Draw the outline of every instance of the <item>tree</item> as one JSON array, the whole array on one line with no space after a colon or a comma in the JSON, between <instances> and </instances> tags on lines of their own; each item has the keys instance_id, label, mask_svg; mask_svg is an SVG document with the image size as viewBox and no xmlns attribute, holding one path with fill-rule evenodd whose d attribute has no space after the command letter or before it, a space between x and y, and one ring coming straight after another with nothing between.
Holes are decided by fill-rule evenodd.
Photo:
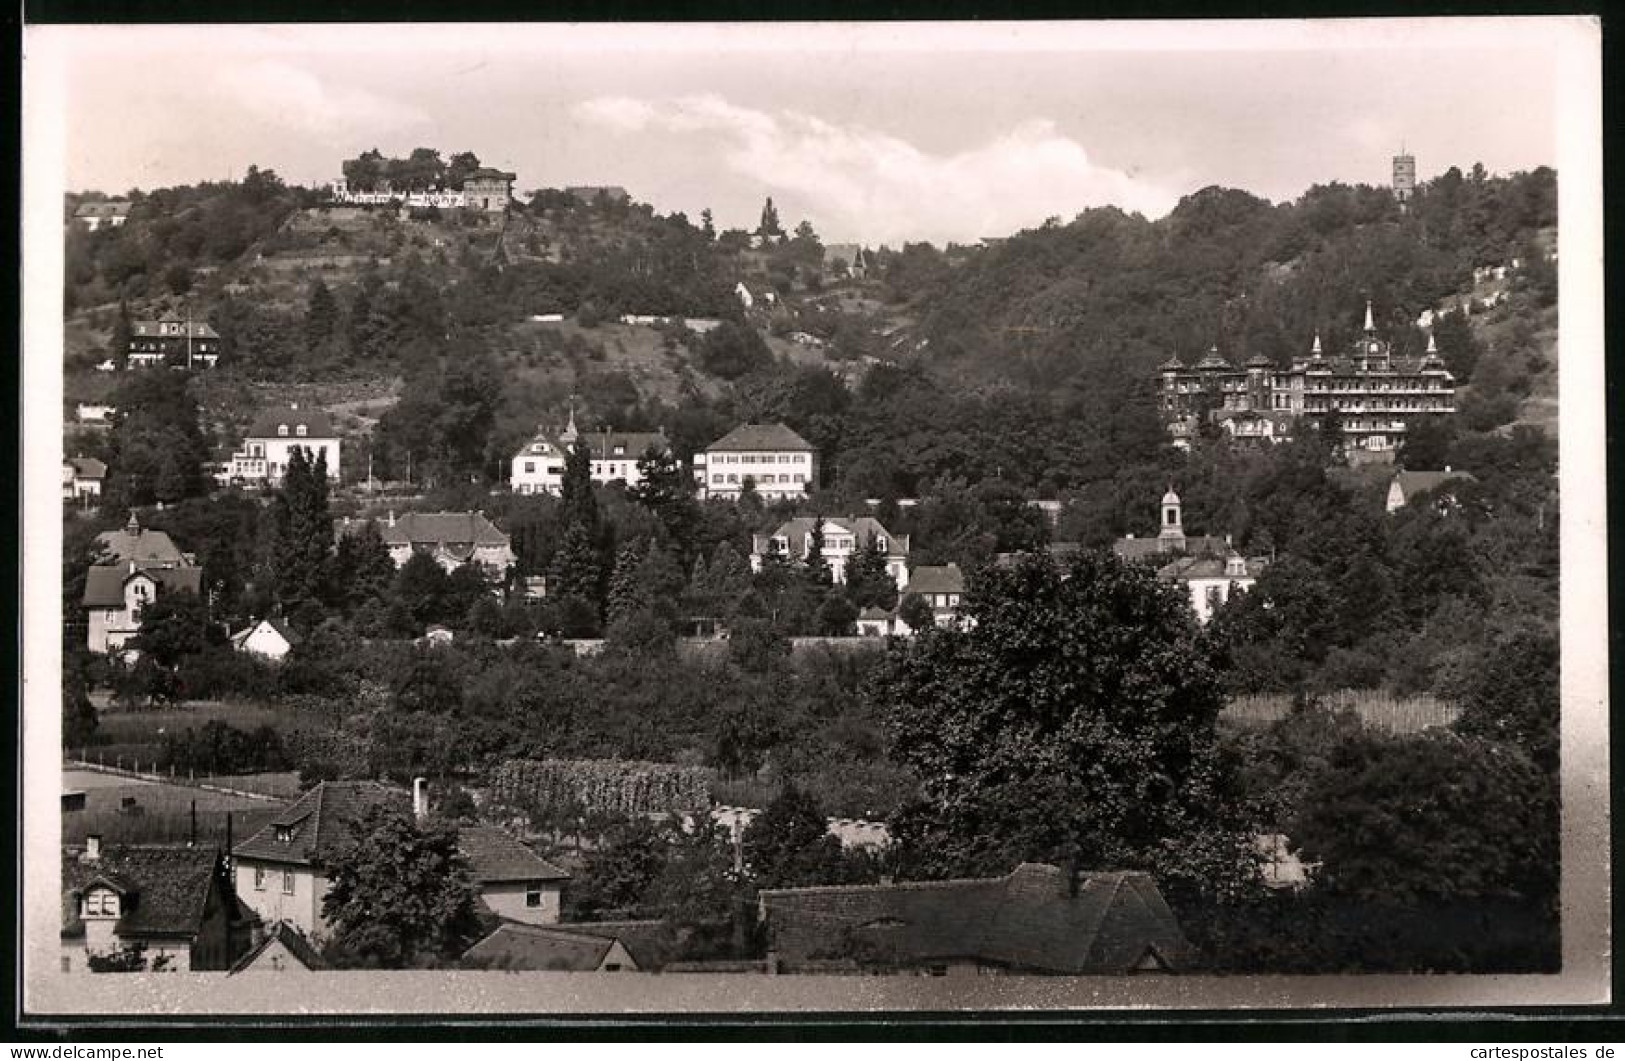
<instances>
[{"instance_id":1,"label":"tree","mask_svg":"<svg viewBox=\"0 0 1625 1061\"><path fill-rule=\"evenodd\" d=\"M837 883L841 860L841 840L829 834L825 814L812 796L790 784L781 792L745 830L742 839L743 858L757 888L801 887Z\"/></svg>"},{"instance_id":2,"label":"tree","mask_svg":"<svg viewBox=\"0 0 1625 1061\"><path fill-rule=\"evenodd\" d=\"M98 714L89 697L83 665L75 666L73 659L64 659L64 680L62 690L62 744L64 749L83 749L94 737L99 724Z\"/></svg>"},{"instance_id":3,"label":"tree","mask_svg":"<svg viewBox=\"0 0 1625 1061\"><path fill-rule=\"evenodd\" d=\"M123 509L161 502L170 504L207 493L210 483L203 470L209 449L202 430L200 409L190 390L191 376L183 372L127 372L112 400L117 410L110 435L108 464L112 470L106 502L113 509Z\"/></svg>"},{"instance_id":4,"label":"tree","mask_svg":"<svg viewBox=\"0 0 1625 1061\"><path fill-rule=\"evenodd\" d=\"M1560 678L1560 642L1553 632L1543 629L1523 630L1486 646L1472 679L1455 730L1463 735L1510 743L1523 749L1537 766L1555 777L1559 762Z\"/></svg>"},{"instance_id":5,"label":"tree","mask_svg":"<svg viewBox=\"0 0 1625 1061\"><path fill-rule=\"evenodd\" d=\"M348 611L361 607L369 601L384 600L396 575L396 566L375 520L368 519L357 532L340 534L334 556L330 581L334 595L333 602Z\"/></svg>"},{"instance_id":6,"label":"tree","mask_svg":"<svg viewBox=\"0 0 1625 1061\"><path fill-rule=\"evenodd\" d=\"M886 552L880 547L878 536L871 534L849 559L846 568L846 588L852 602L860 608L875 606L888 610L896 605L898 597L897 584L888 569Z\"/></svg>"},{"instance_id":7,"label":"tree","mask_svg":"<svg viewBox=\"0 0 1625 1061\"><path fill-rule=\"evenodd\" d=\"M338 313L337 304L331 291L319 276L311 286L307 301L304 332L307 346L314 351L324 347L336 336L338 324Z\"/></svg>"},{"instance_id":8,"label":"tree","mask_svg":"<svg viewBox=\"0 0 1625 1061\"><path fill-rule=\"evenodd\" d=\"M757 331L746 324L725 320L721 325L709 331L700 342L697 358L701 368L707 373L729 381L736 380L750 373L764 369L773 364L773 354Z\"/></svg>"},{"instance_id":9,"label":"tree","mask_svg":"<svg viewBox=\"0 0 1625 1061\"><path fill-rule=\"evenodd\" d=\"M567 526L560 544L554 555L548 586L550 595L561 598L575 598L584 602L597 612L601 595L602 570L595 535L585 524L572 523Z\"/></svg>"},{"instance_id":10,"label":"tree","mask_svg":"<svg viewBox=\"0 0 1625 1061\"><path fill-rule=\"evenodd\" d=\"M663 540L677 550L680 557L691 557L696 547L695 537L700 517L698 506L694 498L694 480L670 450L660 450L650 447L638 461L639 480L629 491L630 497L653 513L660 523Z\"/></svg>"},{"instance_id":11,"label":"tree","mask_svg":"<svg viewBox=\"0 0 1625 1061\"><path fill-rule=\"evenodd\" d=\"M109 345L109 356L119 370L126 369L133 331L127 301L120 298L118 315L115 321Z\"/></svg>"},{"instance_id":12,"label":"tree","mask_svg":"<svg viewBox=\"0 0 1625 1061\"><path fill-rule=\"evenodd\" d=\"M615 827L587 857L585 868L566 891L566 901L573 918L592 920L629 912L641 913L643 898L664 867L669 839L666 825L639 818Z\"/></svg>"},{"instance_id":13,"label":"tree","mask_svg":"<svg viewBox=\"0 0 1625 1061\"><path fill-rule=\"evenodd\" d=\"M780 224L778 213L770 196L766 200L762 211L758 228L755 234L763 239L779 238L784 236L784 232Z\"/></svg>"},{"instance_id":14,"label":"tree","mask_svg":"<svg viewBox=\"0 0 1625 1061\"><path fill-rule=\"evenodd\" d=\"M395 574L392 597L405 609L411 625L410 633L420 633L425 625L442 620L446 615L447 576L445 571L432 555L415 551Z\"/></svg>"},{"instance_id":15,"label":"tree","mask_svg":"<svg viewBox=\"0 0 1625 1061\"><path fill-rule=\"evenodd\" d=\"M454 828L441 824L420 825L406 809L375 805L352 824L351 836L327 864L328 891L323 901L323 915L333 932L333 949L342 964L389 968L416 967L455 959L477 939L481 928L476 913L477 895Z\"/></svg>"},{"instance_id":16,"label":"tree","mask_svg":"<svg viewBox=\"0 0 1625 1061\"><path fill-rule=\"evenodd\" d=\"M893 756L920 780L919 795L892 822L909 873L928 877L996 871L1027 860L1098 869L1145 869L1166 885L1218 894L1247 887L1256 877L1247 835L1217 751L1215 729L1224 696L1176 590L1158 583L1152 571L1105 554L1083 553L1063 568L1046 554L1025 557L1015 568L986 570L962 609L973 625L945 628L889 653L870 693L885 717Z\"/></svg>"},{"instance_id":17,"label":"tree","mask_svg":"<svg viewBox=\"0 0 1625 1061\"><path fill-rule=\"evenodd\" d=\"M898 606L897 616L911 631L920 632L934 627L934 613L929 603L920 594L904 593Z\"/></svg>"},{"instance_id":18,"label":"tree","mask_svg":"<svg viewBox=\"0 0 1625 1061\"><path fill-rule=\"evenodd\" d=\"M838 588L832 588L825 595L819 606L816 617L819 636L838 637L851 636L854 632L854 627L860 611L849 599L846 593Z\"/></svg>"},{"instance_id":19,"label":"tree","mask_svg":"<svg viewBox=\"0 0 1625 1061\"><path fill-rule=\"evenodd\" d=\"M331 569L333 527L328 501L328 484L325 454L318 454L312 464L307 447L292 447L282 483L273 500L273 536L272 563L277 596L286 614L292 615L308 602L319 602L327 593L327 578Z\"/></svg>"},{"instance_id":20,"label":"tree","mask_svg":"<svg viewBox=\"0 0 1625 1061\"><path fill-rule=\"evenodd\" d=\"M824 521L822 517L815 517L808 534L807 552L803 562L804 572L809 582L816 587L829 586L832 581L831 571L824 554L825 540Z\"/></svg>"},{"instance_id":21,"label":"tree","mask_svg":"<svg viewBox=\"0 0 1625 1061\"><path fill-rule=\"evenodd\" d=\"M714 242L717 234L714 224L714 219L713 214L710 208L704 208L701 213L701 230L704 237L708 242Z\"/></svg>"},{"instance_id":22,"label":"tree","mask_svg":"<svg viewBox=\"0 0 1625 1061\"><path fill-rule=\"evenodd\" d=\"M611 622L628 616L647 607L650 602L644 596L638 574L638 569L643 560L642 550L634 543L623 546L617 554L614 568L611 575L605 617Z\"/></svg>"}]
</instances>

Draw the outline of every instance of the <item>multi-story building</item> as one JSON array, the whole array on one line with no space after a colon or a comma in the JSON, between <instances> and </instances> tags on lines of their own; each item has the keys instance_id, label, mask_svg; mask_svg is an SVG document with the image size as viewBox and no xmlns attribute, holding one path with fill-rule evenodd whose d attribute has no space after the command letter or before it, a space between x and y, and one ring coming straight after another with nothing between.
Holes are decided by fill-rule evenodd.
<instances>
[{"instance_id":1,"label":"multi-story building","mask_svg":"<svg viewBox=\"0 0 1625 1061\"><path fill-rule=\"evenodd\" d=\"M670 444L662 432L619 432L606 429L595 432L578 433L572 411L567 427L556 436L543 429L512 458L510 481L512 490L518 494L562 493L567 452L580 439L585 440L591 449L590 476L594 482L605 484L620 482L629 487L638 485L643 479L637 462L651 449L660 454L670 453Z\"/></svg>"},{"instance_id":2,"label":"multi-story building","mask_svg":"<svg viewBox=\"0 0 1625 1061\"><path fill-rule=\"evenodd\" d=\"M62 497L64 501L78 501L91 505L99 501L107 472L106 466L101 460L79 456L64 459L62 467Z\"/></svg>"},{"instance_id":3,"label":"multi-story building","mask_svg":"<svg viewBox=\"0 0 1625 1061\"><path fill-rule=\"evenodd\" d=\"M1277 441L1288 436L1290 422L1304 418L1334 421L1342 434L1346 452L1388 455L1400 445L1410 424L1422 418L1455 414L1454 382L1431 335L1422 357L1395 357L1391 343L1378 338L1369 302L1363 332L1344 356L1326 357L1317 334L1308 357L1295 357L1285 370L1256 355L1239 368L1212 350L1191 368L1175 357L1161 366L1161 406L1176 446L1186 447L1201 423L1221 424L1233 437Z\"/></svg>"},{"instance_id":4,"label":"multi-story building","mask_svg":"<svg viewBox=\"0 0 1625 1061\"><path fill-rule=\"evenodd\" d=\"M166 532L142 528L133 510L124 528L105 532L97 536L96 561L88 568L82 602L86 612L87 650L103 655L122 651L123 645L140 630L142 610L163 595L180 592L202 594L202 571L191 554L182 552Z\"/></svg>"},{"instance_id":5,"label":"multi-story building","mask_svg":"<svg viewBox=\"0 0 1625 1061\"><path fill-rule=\"evenodd\" d=\"M476 563L494 575L500 576L517 561L509 535L503 532L481 511L449 512L410 512L399 515L390 510L387 516L374 522L397 567L403 566L416 553L430 554L448 573L468 563ZM346 517L335 527L339 535L359 534L368 521Z\"/></svg>"},{"instance_id":6,"label":"multi-story building","mask_svg":"<svg viewBox=\"0 0 1625 1061\"><path fill-rule=\"evenodd\" d=\"M288 406L269 409L259 414L245 434L242 448L233 455L223 474L225 481L274 487L280 485L295 447L303 447L310 462L324 457L329 481L337 481L340 473L341 441L328 414L320 409L301 409L297 402Z\"/></svg>"},{"instance_id":7,"label":"multi-story building","mask_svg":"<svg viewBox=\"0 0 1625 1061\"><path fill-rule=\"evenodd\" d=\"M136 321L132 323L126 364L131 369L170 363L190 368L215 366L220 356L221 336L206 322L194 321L189 316L170 314L156 320Z\"/></svg>"},{"instance_id":8,"label":"multi-story building","mask_svg":"<svg viewBox=\"0 0 1625 1061\"><path fill-rule=\"evenodd\" d=\"M885 557L887 571L901 591L908 587L910 578L907 563L909 551L909 535L891 535L874 517L822 517L823 544L821 554L835 583L845 583L848 564L853 556L874 541ZM751 562L752 571L760 571L765 557L771 553L801 563L810 555L812 534L821 517L796 517L783 523L770 535L753 535Z\"/></svg>"},{"instance_id":9,"label":"multi-story building","mask_svg":"<svg viewBox=\"0 0 1625 1061\"><path fill-rule=\"evenodd\" d=\"M1394 196L1403 209L1414 196L1416 185L1416 162L1414 155L1402 153L1393 157L1392 164L1392 188Z\"/></svg>"},{"instance_id":10,"label":"multi-story building","mask_svg":"<svg viewBox=\"0 0 1625 1061\"><path fill-rule=\"evenodd\" d=\"M1232 596L1251 588L1267 562L1266 558L1245 558L1233 547L1229 538L1206 535L1187 536L1183 528L1182 501L1171 486L1160 501L1159 533L1156 537L1127 536L1116 541L1112 550L1118 557L1131 562L1156 564L1158 580L1182 585L1197 620L1205 624Z\"/></svg>"},{"instance_id":11,"label":"multi-story building","mask_svg":"<svg viewBox=\"0 0 1625 1061\"><path fill-rule=\"evenodd\" d=\"M813 447L784 424L747 425L738 427L693 457L693 473L702 499L716 497L737 499L746 482L752 483L758 496L766 500L806 497L817 484L817 455Z\"/></svg>"},{"instance_id":12,"label":"multi-story building","mask_svg":"<svg viewBox=\"0 0 1625 1061\"><path fill-rule=\"evenodd\" d=\"M506 209L512 197L512 189L516 174L487 167L482 167L464 178L463 192L465 208L487 212L500 213Z\"/></svg>"}]
</instances>

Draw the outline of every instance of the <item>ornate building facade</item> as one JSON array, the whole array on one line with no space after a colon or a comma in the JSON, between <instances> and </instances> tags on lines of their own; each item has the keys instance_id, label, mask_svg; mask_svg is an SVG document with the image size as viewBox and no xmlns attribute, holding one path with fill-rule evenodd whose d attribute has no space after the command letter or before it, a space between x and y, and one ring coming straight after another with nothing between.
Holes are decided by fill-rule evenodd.
<instances>
[{"instance_id":1,"label":"ornate building facade","mask_svg":"<svg viewBox=\"0 0 1625 1061\"><path fill-rule=\"evenodd\" d=\"M1317 334L1308 357L1295 357L1287 370L1256 354L1239 368L1212 350L1192 367L1173 357L1161 366L1161 408L1175 445L1185 449L1203 423L1213 423L1233 438L1274 442L1289 437L1295 420L1335 418L1350 454L1388 454L1399 446L1410 426L1423 418L1455 414L1455 383L1430 335L1426 352L1420 357L1395 357L1390 343L1378 337L1368 302L1363 332L1344 355L1326 357Z\"/></svg>"}]
</instances>

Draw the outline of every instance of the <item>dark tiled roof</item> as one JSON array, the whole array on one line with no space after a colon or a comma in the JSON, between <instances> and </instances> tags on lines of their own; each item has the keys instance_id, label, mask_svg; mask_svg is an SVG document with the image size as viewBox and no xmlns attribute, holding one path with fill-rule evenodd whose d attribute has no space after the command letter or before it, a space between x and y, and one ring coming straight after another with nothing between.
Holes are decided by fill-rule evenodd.
<instances>
[{"instance_id":1,"label":"dark tiled roof","mask_svg":"<svg viewBox=\"0 0 1625 1061\"><path fill-rule=\"evenodd\" d=\"M1227 558L1209 555L1181 557L1159 569L1158 578L1166 581L1222 578L1245 579L1256 579L1267 561L1261 558L1248 559L1239 557L1242 569L1237 574L1229 571Z\"/></svg>"},{"instance_id":2,"label":"dark tiled roof","mask_svg":"<svg viewBox=\"0 0 1625 1061\"><path fill-rule=\"evenodd\" d=\"M395 516L392 525L389 519L374 520L385 543L392 546L405 545L421 548L449 547L496 546L509 544L510 538L503 533L481 512L410 512ZM342 533L359 533L366 521L350 520L339 527Z\"/></svg>"},{"instance_id":3,"label":"dark tiled roof","mask_svg":"<svg viewBox=\"0 0 1625 1061\"><path fill-rule=\"evenodd\" d=\"M556 931L616 940L620 942L642 971L654 971L662 968L677 957L681 948L671 925L661 920L622 920L617 921L573 922L549 926Z\"/></svg>"},{"instance_id":4,"label":"dark tiled roof","mask_svg":"<svg viewBox=\"0 0 1625 1061\"><path fill-rule=\"evenodd\" d=\"M234 848L236 857L303 865L320 865L350 839L350 826L374 806L396 806L410 811L411 795L406 790L371 781L333 781L319 784L282 810L261 830ZM279 829L289 831L289 840L278 840Z\"/></svg>"},{"instance_id":5,"label":"dark tiled roof","mask_svg":"<svg viewBox=\"0 0 1625 1061\"><path fill-rule=\"evenodd\" d=\"M835 534L852 534L860 548L876 535L886 538L888 543L887 556L906 556L911 543L908 535L893 535L872 516L854 517L823 517L826 552L828 539ZM757 552L765 551L768 538L786 537L789 555L800 558L806 547L806 541L817 521L817 517L802 517L791 518L777 527L771 535L753 535L753 544Z\"/></svg>"},{"instance_id":6,"label":"dark tiled roof","mask_svg":"<svg viewBox=\"0 0 1625 1061\"><path fill-rule=\"evenodd\" d=\"M116 925L117 934L125 938L146 936L181 937L195 935L201 928L211 888L221 879L220 851L212 846L128 845L104 848L96 862L84 862L77 852L62 852L62 868L65 914L71 909L71 917L65 917L64 935L79 930L77 900L85 888L100 879L120 891L122 914Z\"/></svg>"},{"instance_id":7,"label":"dark tiled roof","mask_svg":"<svg viewBox=\"0 0 1625 1061\"><path fill-rule=\"evenodd\" d=\"M276 942L281 942L300 965L307 970L320 970L328 968L328 963L299 929L286 921L280 921L272 925L260 942L240 958L229 970L233 974L241 972L251 967L260 956Z\"/></svg>"},{"instance_id":8,"label":"dark tiled roof","mask_svg":"<svg viewBox=\"0 0 1625 1061\"><path fill-rule=\"evenodd\" d=\"M125 565L132 560L141 565L186 564L185 556L166 532L141 528L133 522L118 530L103 532L97 536L98 548L107 555L106 565Z\"/></svg>"},{"instance_id":9,"label":"dark tiled roof","mask_svg":"<svg viewBox=\"0 0 1625 1061\"><path fill-rule=\"evenodd\" d=\"M946 565L923 565L914 569L909 578L907 592L914 593L952 594L965 592L964 577L958 565L950 563Z\"/></svg>"},{"instance_id":10,"label":"dark tiled roof","mask_svg":"<svg viewBox=\"0 0 1625 1061\"><path fill-rule=\"evenodd\" d=\"M459 848L469 861L472 879L479 884L520 881L561 881L570 878L568 873L537 855L528 847L500 828L484 826L470 826L459 829Z\"/></svg>"},{"instance_id":11,"label":"dark tiled roof","mask_svg":"<svg viewBox=\"0 0 1625 1061\"><path fill-rule=\"evenodd\" d=\"M490 180L511 182L517 178L516 174L488 167L482 167L466 175L465 180Z\"/></svg>"},{"instance_id":12,"label":"dark tiled roof","mask_svg":"<svg viewBox=\"0 0 1625 1061\"><path fill-rule=\"evenodd\" d=\"M103 217L124 216L128 214L131 204L128 200L112 200L99 202L82 203L76 208L75 217L81 218L88 217Z\"/></svg>"},{"instance_id":13,"label":"dark tiled roof","mask_svg":"<svg viewBox=\"0 0 1625 1061\"><path fill-rule=\"evenodd\" d=\"M782 424L746 424L736 428L706 448L707 452L732 451L811 451L813 447L787 426Z\"/></svg>"},{"instance_id":14,"label":"dark tiled roof","mask_svg":"<svg viewBox=\"0 0 1625 1061\"><path fill-rule=\"evenodd\" d=\"M463 963L502 969L553 971L594 972L599 968L615 942L614 938L559 931L554 928L509 922L502 925L463 954Z\"/></svg>"},{"instance_id":15,"label":"dark tiled roof","mask_svg":"<svg viewBox=\"0 0 1625 1061\"><path fill-rule=\"evenodd\" d=\"M202 569L197 567L138 567L134 572L127 566L93 566L88 569L83 600L84 606L94 608L121 608L125 605L124 586L132 578L142 574L158 583L157 597L168 593L181 592L200 593Z\"/></svg>"},{"instance_id":16,"label":"dark tiled roof","mask_svg":"<svg viewBox=\"0 0 1625 1061\"><path fill-rule=\"evenodd\" d=\"M905 967L956 959L977 961L1019 971L1076 975L1125 973L1137 968L1150 952L1171 968L1185 960L1189 948L1176 920L1148 874L1130 872L1081 873L1076 896L1069 896L1065 872L1050 865L1023 864L1004 877L893 885L765 890L759 895L775 952L793 968L798 961L846 956L841 952L850 948L878 965Z\"/></svg>"},{"instance_id":17,"label":"dark tiled roof","mask_svg":"<svg viewBox=\"0 0 1625 1061\"><path fill-rule=\"evenodd\" d=\"M1224 539L1212 536L1195 535L1182 538L1165 539L1157 536L1124 538L1118 539L1113 545L1113 552L1120 558L1131 561L1141 561L1171 554L1202 555L1224 555L1230 548Z\"/></svg>"},{"instance_id":18,"label":"dark tiled roof","mask_svg":"<svg viewBox=\"0 0 1625 1061\"><path fill-rule=\"evenodd\" d=\"M337 437L329 413L319 408L296 409L289 405L265 410L258 414L245 434L245 438L268 439L285 438L298 439L297 428L301 425L306 427L306 439L329 439ZM285 425L288 433L284 437L278 430Z\"/></svg>"},{"instance_id":19,"label":"dark tiled roof","mask_svg":"<svg viewBox=\"0 0 1625 1061\"><path fill-rule=\"evenodd\" d=\"M1406 502L1418 494L1434 490L1448 482L1455 481L1477 481L1475 476L1468 472L1429 470L1402 470L1394 475L1393 484L1398 485L1402 496Z\"/></svg>"},{"instance_id":20,"label":"dark tiled roof","mask_svg":"<svg viewBox=\"0 0 1625 1061\"><path fill-rule=\"evenodd\" d=\"M95 458L74 457L65 459L65 464L70 465L76 478L85 479L100 479L105 478L107 469L105 463Z\"/></svg>"},{"instance_id":21,"label":"dark tiled roof","mask_svg":"<svg viewBox=\"0 0 1625 1061\"><path fill-rule=\"evenodd\" d=\"M892 613L875 605L870 605L861 610L858 617L860 621L867 621L888 620L892 618Z\"/></svg>"},{"instance_id":22,"label":"dark tiled roof","mask_svg":"<svg viewBox=\"0 0 1625 1061\"><path fill-rule=\"evenodd\" d=\"M642 457L650 446L663 453L670 450L669 442L661 432L627 432L599 431L594 432L582 432L580 436L588 442L594 459L601 460L621 459L634 461ZM618 447L621 453L616 453Z\"/></svg>"}]
</instances>

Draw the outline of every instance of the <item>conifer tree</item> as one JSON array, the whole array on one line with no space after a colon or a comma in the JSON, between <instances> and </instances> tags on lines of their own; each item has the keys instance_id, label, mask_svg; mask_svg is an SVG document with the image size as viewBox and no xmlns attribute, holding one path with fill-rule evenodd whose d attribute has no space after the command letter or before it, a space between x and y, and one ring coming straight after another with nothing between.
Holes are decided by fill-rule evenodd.
<instances>
[{"instance_id":1,"label":"conifer tree","mask_svg":"<svg viewBox=\"0 0 1625 1061\"><path fill-rule=\"evenodd\" d=\"M823 586L831 584L832 578L829 566L824 556L825 537L824 528L825 524L822 517L816 518L808 535L808 548L804 563L804 571L808 579L815 585Z\"/></svg>"},{"instance_id":2,"label":"conifer tree","mask_svg":"<svg viewBox=\"0 0 1625 1061\"><path fill-rule=\"evenodd\" d=\"M648 605L639 576L639 568L643 560L642 552L636 543L629 543L619 550L611 577L606 612L606 618L611 622L627 617Z\"/></svg>"},{"instance_id":3,"label":"conifer tree","mask_svg":"<svg viewBox=\"0 0 1625 1061\"><path fill-rule=\"evenodd\" d=\"M333 293L319 276L312 284L307 302L305 322L305 339L308 346L313 349L320 348L329 342L336 334L338 323L338 308Z\"/></svg>"},{"instance_id":4,"label":"conifer tree","mask_svg":"<svg viewBox=\"0 0 1625 1061\"><path fill-rule=\"evenodd\" d=\"M327 468L324 453L311 463L307 447L297 446L292 449L282 483L273 501L273 571L277 597L285 614L292 614L306 603L320 601L330 568L333 532L328 500Z\"/></svg>"}]
</instances>

